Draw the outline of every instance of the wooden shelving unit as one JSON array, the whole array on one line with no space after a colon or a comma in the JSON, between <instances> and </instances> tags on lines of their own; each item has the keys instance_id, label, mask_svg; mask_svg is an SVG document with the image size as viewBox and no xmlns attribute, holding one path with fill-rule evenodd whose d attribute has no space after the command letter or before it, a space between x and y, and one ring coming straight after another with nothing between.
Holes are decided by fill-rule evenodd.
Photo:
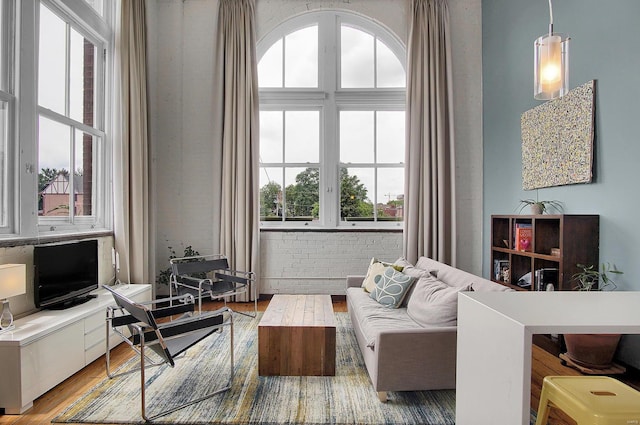
<instances>
[{"instance_id":1,"label":"wooden shelving unit","mask_svg":"<svg viewBox=\"0 0 640 425\"><path fill-rule=\"evenodd\" d=\"M566 215L491 215L491 260L492 280L507 286L521 290L550 290L549 285L553 285L553 290L571 290L575 285L571 281L573 275L579 271L576 264L599 265L599 215ZM531 226L532 238L527 250L516 250L516 226ZM499 260L503 269L508 267L508 274L496 269Z\"/></svg>"}]
</instances>

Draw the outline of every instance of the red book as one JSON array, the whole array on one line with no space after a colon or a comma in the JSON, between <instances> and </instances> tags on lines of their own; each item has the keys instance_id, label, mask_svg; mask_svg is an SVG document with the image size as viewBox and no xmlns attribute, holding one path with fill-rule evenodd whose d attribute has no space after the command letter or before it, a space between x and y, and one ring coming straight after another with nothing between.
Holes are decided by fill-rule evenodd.
<instances>
[{"instance_id":1,"label":"red book","mask_svg":"<svg viewBox=\"0 0 640 425\"><path fill-rule=\"evenodd\" d=\"M532 251L532 227L516 227L515 244L515 249L519 251Z\"/></svg>"}]
</instances>

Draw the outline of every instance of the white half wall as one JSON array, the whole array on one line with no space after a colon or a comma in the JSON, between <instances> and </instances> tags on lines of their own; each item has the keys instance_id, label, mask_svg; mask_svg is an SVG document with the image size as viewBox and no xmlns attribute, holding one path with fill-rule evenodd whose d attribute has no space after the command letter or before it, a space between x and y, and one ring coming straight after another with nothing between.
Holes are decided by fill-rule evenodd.
<instances>
[{"instance_id":1,"label":"white half wall","mask_svg":"<svg viewBox=\"0 0 640 425\"><path fill-rule=\"evenodd\" d=\"M345 231L333 232L304 231L261 231L261 273L260 292L264 294L318 294L345 295L345 279L347 275L366 275L371 258L375 257L383 261L393 262L402 255L402 232L349 232Z\"/></svg>"}]
</instances>

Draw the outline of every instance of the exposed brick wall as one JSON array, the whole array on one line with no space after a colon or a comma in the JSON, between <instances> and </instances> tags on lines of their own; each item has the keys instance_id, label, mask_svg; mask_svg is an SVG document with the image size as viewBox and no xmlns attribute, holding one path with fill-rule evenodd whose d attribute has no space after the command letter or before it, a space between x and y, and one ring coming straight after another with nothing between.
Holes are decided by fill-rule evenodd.
<instances>
[{"instance_id":1,"label":"exposed brick wall","mask_svg":"<svg viewBox=\"0 0 640 425\"><path fill-rule=\"evenodd\" d=\"M345 279L347 275L362 275L366 273L370 259L374 257L384 260L393 261L402 255L402 232L328 232L306 231L261 231L261 273L260 292L264 294L288 293L293 294L320 294L343 295L345 291Z\"/></svg>"}]
</instances>

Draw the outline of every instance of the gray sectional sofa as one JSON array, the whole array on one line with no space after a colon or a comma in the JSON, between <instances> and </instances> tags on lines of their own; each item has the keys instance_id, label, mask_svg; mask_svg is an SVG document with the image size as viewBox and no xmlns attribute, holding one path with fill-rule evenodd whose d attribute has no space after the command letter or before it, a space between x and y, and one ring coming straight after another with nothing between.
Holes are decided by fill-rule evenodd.
<instances>
[{"instance_id":1,"label":"gray sectional sofa","mask_svg":"<svg viewBox=\"0 0 640 425\"><path fill-rule=\"evenodd\" d=\"M387 401L387 391L407 391L453 389L456 381L457 297L459 291L469 290L478 291L511 291L504 286L422 256L414 266L401 259L394 263L405 274L414 278L412 285L398 308L390 308L379 303L362 286L366 276L348 276L346 294L348 310L363 358L373 385L381 401Z\"/></svg>"}]
</instances>

